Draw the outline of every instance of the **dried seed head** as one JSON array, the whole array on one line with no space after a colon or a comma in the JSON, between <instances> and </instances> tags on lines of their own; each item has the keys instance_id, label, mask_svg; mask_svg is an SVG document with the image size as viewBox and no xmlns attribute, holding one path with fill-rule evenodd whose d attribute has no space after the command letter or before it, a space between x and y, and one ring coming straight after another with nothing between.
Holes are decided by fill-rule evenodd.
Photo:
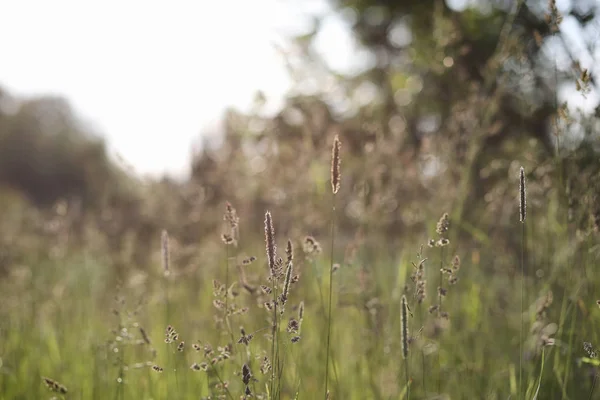
<instances>
[{"instance_id":1,"label":"dried seed head","mask_svg":"<svg viewBox=\"0 0 600 400\"><path fill-rule=\"evenodd\" d=\"M62 394L66 394L68 391L66 387L58 382L52 379L44 377L42 377L42 379L45 385L53 392L59 393Z\"/></svg>"},{"instance_id":2,"label":"dried seed head","mask_svg":"<svg viewBox=\"0 0 600 400\"><path fill-rule=\"evenodd\" d=\"M524 169L522 166L520 169L520 187L519 185L520 191L520 222L524 223L526 218L526 183L525 178Z\"/></svg>"},{"instance_id":3,"label":"dried seed head","mask_svg":"<svg viewBox=\"0 0 600 400\"><path fill-rule=\"evenodd\" d=\"M298 308L298 319L300 323L301 324L303 320L304 314L304 303L305 302L301 301Z\"/></svg>"},{"instance_id":4,"label":"dried seed head","mask_svg":"<svg viewBox=\"0 0 600 400\"><path fill-rule=\"evenodd\" d=\"M287 328L287 332L290 333L294 333L294 334L298 333L300 326L299 321L293 318L291 318L288 322Z\"/></svg>"},{"instance_id":5,"label":"dried seed head","mask_svg":"<svg viewBox=\"0 0 600 400\"><path fill-rule=\"evenodd\" d=\"M286 250L287 262L289 263L293 261L293 245L291 241L291 240L288 239Z\"/></svg>"},{"instance_id":6,"label":"dried seed head","mask_svg":"<svg viewBox=\"0 0 600 400\"><path fill-rule=\"evenodd\" d=\"M460 268L461 260L460 262L460 257L457 255L456 254L452 262L452 270L455 272L459 270Z\"/></svg>"},{"instance_id":7,"label":"dried seed head","mask_svg":"<svg viewBox=\"0 0 600 400\"><path fill-rule=\"evenodd\" d=\"M340 185L341 176L340 165L340 157L341 143L337 134L334 139L333 146L332 145L331 177L332 191L334 195L339 191Z\"/></svg>"},{"instance_id":8,"label":"dried seed head","mask_svg":"<svg viewBox=\"0 0 600 400\"><path fill-rule=\"evenodd\" d=\"M249 345L250 341L253 339L254 335L252 334L248 334L247 336L242 328L242 335L240 338L237 343L240 344Z\"/></svg>"},{"instance_id":9,"label":"dried seed head","mask_svg":"<svg viewBox=\"0 0 600 400\"><path fill-rule=\"evenodd\" d=\"M266 374L270 369L271 371L271 363L267 356L265 356L262 361L260 369L262 374Z\"/></svg>"},{"instance_id":10,"label":"dried seed head","mask_svg":"<svg viewBox=\"0 0 600 400\"><path fill-rule=\"evenodd\" d=\"M164 274L167 275L170 273L170 263L169 242L169 238L167 230L162 230L161 237L161 247L162 263Z\"/></svg>"},{"instance_id":11,"label":"dried seed head","mask_svg":"<svg viewBox=\"0 0 600 400\"><path fill-rule=\"evenodd\" d=\"M322 249L320 244L314 237L310 236L306 236L303 243L303 250L305 254L309 257L313 257L321 253Z\"/></svg>"},{"instance_id":12,"label":"dried seed head","mask_svg":"<svg viewBox=\"0 0 600 400\"><path fill-rule=\"evenodd\" d=\"M436 228L436 233L441 236L445 234L448 230L450 225L450 222L448 213L444 213L438 222Z\"/></svg>"},{"instance_id":13,"label":"dried seed head","mask_svg":"<svg viewBox=\"0 0 600 400\"><path fill-rule=\"evenodd\" d=\"M247 364L244 364L242 368L242 379L243 383L247 386L250 382L250 380L252 377L252 375L250 369Z\"/></svg>"},{"instance_id":14,"label":"dried seed head","mask_svg":"<svg viewBox=\"0 0 600 400\"><path fill-rule=\"evenodd\" d=\"M271 213L268 210L265 214L265 233L266 249L268 264L271 273L271 277L276 275L276 252L275 235Z\"/></svg>"},{"instance_id":15,"label":"dried seed head","mask_svg":"<svg viewBox=\"0 0 600 400\"><path fill-rule=\"evenodd\" d=\"M597 353L592 344L588 342L585 342L583 343L584 349L590 358L597 358Z\"/></svg>"},{"instance_id":16,"label":"dried seed head","mask_svg":"<svg viewBox=\"0 0 600 400\"><path fill-rule=\"evenodd\" d=\"M287 266L284 283L283 291L281 297L281 301L283 307L286 303L288 298L290 285L292 276L293 268L293 262L289 261ZM283 309L282 307L282 311L283 313Z\"/></svg>"},{"instance_id":17,"label":"dried seed head","mask_svg":"<svg viewBox=\"0 0 600 400\"><path fill-rule=\"evenodd\" d=\"M260 287L263 293L268 295L272 293L272 289L269 287L265 285L261 285Z\"/></svg>"},{"instance_id":18,"label":"dried seed head","mask_svg":"<svg viewBox=\"0 0 600 400\"><path fill-rule=\"evenodd\" d=\"M190 369L193 369L191 370L197 371L201 370L201 369L200 365L194 362L191 366Z\"/></svg>"},{"instance_id":19,"label":"dried seed head","mask_svg":"<svg viewBox=\"0 0 600 400\"><path fill-rule=\"evenodd\" d=\"M237 246L238 239L239 233L239 218L236 211L228 201L226 204L226 210L224 214L223 219L226 223L226 232L222 234L222 239L225 244L231 244Z\"/></svg>"},{"instance_id":20,"label":"dried seed head","mask_svg":"<svg viewBox=\"0 0 600 400\"><path fill-rule=\"evenodd\" d=\"M255 261L256 259L256 257L252 256L243 260L242 263L244 265L249 265Z\"/></svg>"},{"instance_id":21,"label":"dried seed head","mask_svg":"<svg viewBox=\"0 0 600 400\"><path fill-rule=\"evenodd\" d=\"M446 238L442 238L436 242L436 246L438 247L442 247L446 246L450 244L450 241Z\"/></svg>"},{"instance_id":22,"label":"dried seed head","mask_svg":"<svg viewBox=\"0 0 600 400\"><path fill-rule=\"evenodd\" d=\"M401 317L402 351L402 355L405 360L408 356L408 342L409 338L408 331L408 307L407 300L405 295L403 295L401 301Z\"/></svg>"}]
</instances>

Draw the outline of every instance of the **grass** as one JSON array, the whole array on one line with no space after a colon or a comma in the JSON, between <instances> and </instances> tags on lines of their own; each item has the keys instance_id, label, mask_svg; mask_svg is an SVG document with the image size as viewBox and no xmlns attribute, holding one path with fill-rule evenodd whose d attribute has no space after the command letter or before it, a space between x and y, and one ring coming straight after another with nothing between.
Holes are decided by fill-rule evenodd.
<instances>
[{"instance_id":1,"label":"grass","mask_svg":"<svg viewBox=\"0 0 600 400\"><path fill-rule=\"evenodd\" d=\"M244 239L244 248L238 245L238 216L230 203L225 212L226 231L220 239L225 245L225 265L221 257L201 257L193 269L177 265L166 232L154 250L159 261L144 270L131 270L120 274L121 282L97 259L87 256L83 248L59 259L38 261L14 267L0 282L0 394L4 399L34 399L225 398L299 399L316 397L354 399L499 398L554 399L592 398L596 384L598 319L593 290L600 282L592 272L597 259L591 251L596 236L589 236L583 241L564 241L566 229L551 216L559 202L528 215L528 228L533 222L546 227L545 235L524 236L525 226L514 214L514 231L522 230L521 248L515 257L500 251L492 240L473 240L472 236L455 235L457 242L451 245L446 237L450 224L459 228L462 221L450 221L447 213L438 222L432 248L425 246L427 235L417 232L393 252L363 251L352 263L345 257L334 263L339 247L334 215L340 180L334 174L331 234L331 253L324 258L317 238L291 235L283 258L277 254L277 245L285 239L275 235L276 219L266 211L264 227L247 227L253 233ZM537 248L556 250L536 265L528 255ZM480 238L488 228L476 227ZM579 272L570 270L576 262Z\"/></svg>"}]
</instances>

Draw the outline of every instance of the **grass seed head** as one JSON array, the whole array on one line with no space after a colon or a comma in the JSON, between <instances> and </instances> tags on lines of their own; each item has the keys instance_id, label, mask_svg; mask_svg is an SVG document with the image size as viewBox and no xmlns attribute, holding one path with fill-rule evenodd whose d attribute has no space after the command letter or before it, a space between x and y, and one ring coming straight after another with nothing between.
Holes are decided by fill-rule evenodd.
<instances>
[{"instance_id":1,"label":"grass seed head","mask_svg":"<svg viewBox=\"0 0 600 400\"><path fill-rule=\"evenodd\" d=\"M524 169L522 166L520 169L519 181L520 183L519 187L520 189L520 222L524 224L526 217L526 183L525 178Z\"/></svg>"},{"instance_id":2,"label":"grass seed head","mask_svg":"<svg viewBox=\"0 0 600 400\"><path fill-rule=\"evenodd\" d=\"M276 261L277 259L276 252L275 235L271 213L268 210L265 214L265 222L264 220L265 228L265 236L267 259L269 268L272 277L276 275Z\"/></svg>"},{"instance_id":3,"label":"grass seed head","mask_svg":"<svg viewBox=\"0 0 600 400\"><path fill-rule=\"evenodd\" d=\"M331 172L331 180L332 190L333 194L337 194L340 188L341 174L340 166L341 162L340 157L341 143L339 139L338 135L336 135L333 144L332 149Z\"/></svg>"}]
</instances>

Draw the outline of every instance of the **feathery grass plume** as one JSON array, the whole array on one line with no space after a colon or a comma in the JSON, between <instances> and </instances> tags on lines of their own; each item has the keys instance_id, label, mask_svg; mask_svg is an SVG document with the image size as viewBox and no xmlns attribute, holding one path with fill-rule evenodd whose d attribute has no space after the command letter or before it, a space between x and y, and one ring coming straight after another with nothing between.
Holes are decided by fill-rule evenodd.
<instances>
[{"instance_id":1,"label":"feathery grass plume","mask_svg":"<svg viewBox=\"0 0 600 400\"><path fill-rule=\"evenodd\" d=\"M269 268L272 277L276 277L276 254L275 233L274 231L271 213L268 210L265 214L265 236L267 259Z\"/></svg>"},{"instance_id":2,"label":"feathery grass plume","mask_svg":"<svg viewBox=\"0 0 600 400\"><path fill-rule=\"evenodd\" d=\"M68 391L66 387L57 381L54 380L46 377L42 377L42 379L45 385L53 392L62 394L66 394Z\"/></svg>"},{"instance_id":3,"label":"feathery grass plume","mask_svg":"<svg viewBox=\"0 0 600 400\"><path fill-rule=\"evenodd\" d=\"M340 166L340 157L341 143L339 139L338 135L336 135L333 144L332 149L331 172L331 180L332 190L333 194L337 194L339 190L340 186L341 175Z\"/></svg>"},{"instance_id":4,"label":"feathery grass plume","mask_svg":"<svg viewBox=\"0 0 600 400\"><path fill-rule=\"evenodd\" d=\"M170 263L169 240L169 236L167 231L163 229L161 235L161 251L163 271L166 276L170 274Z\"/></svg>"},{"instance_id":5,"label":"feathery grass plume","mask_svg":"<svg viewBox=\"0 0 600 400\"><path fill-rule=\"evenodd\" d=\"M525 178L524 169L522 166L520 169L519 181L520 183L519 187L520 191L520 222L524 223L526 218L526 183Z\"/></svg>"}]
</instances>

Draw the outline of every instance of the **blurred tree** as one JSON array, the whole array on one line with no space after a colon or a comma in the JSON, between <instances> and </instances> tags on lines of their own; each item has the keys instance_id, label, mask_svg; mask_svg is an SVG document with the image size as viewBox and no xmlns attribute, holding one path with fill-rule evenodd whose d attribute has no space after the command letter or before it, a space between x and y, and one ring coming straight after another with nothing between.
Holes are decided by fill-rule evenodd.
<instances>
[{"instance_id":1,"label":"blurred tree","mask_svg":"<svg viewBox=\"0 0 600 400\"><path fill-rule=\"evenodd\" d=\"M582 96L598 93L593 70L580 67L582 58L591 69L599 53L596 47L599 5L596 1L563 2L560 11L554 2L489 0L469 1L415 0L393 1L369 0L330 0L333 10L347 22L353 36L374 61L358 74L342 75L334 95L329 84L318 95L333 109L348 101L343 114L334 115L333 119L342 119L349 129L345 139L355 144L368 142L374 136L406 166L420 163L419 175L441 178L436 184L447 210L451 201L455 220L476 221L489 211L490 207L470 207L476 200L500 210L504 201L513 201L513 194L506 186L506 176L516 175L518 160L530 171L537 169L548 171L546 163L556 170L553 188L564 194L567 177L581 177L580 172L585 170L587 178L600 170L592 155L598 151L598 116L574 110L563 102L579 91ZM331 69L315 50L315 41L323 24L320 20L314 31L297 38L296 47L309 61L312 78L318 75L340 78L340 73ZM581 217L584 221L593 210L586 207ZM387 175L393 176L394 164L389 162ZM398 198L406 199L410 194L398 190ZM298 86L306 85L306 79L299 77ZM343 87L345 97L336 96ZM365 104L364 97L372 99Z\"/></svg>"},{"instance_id":2,"label":"blurred tree","mask_svg":"<svg viewBox=\"0 0 600 400\"><path fill-rule=\"evenodd\" d=\"M51 205L61 198L72 197L79 197L86 203L97 204L111 179L111 167L107 157L104 142L99 138L92 136L80 122L76 120L69 105L63 99L47 97L29 100L19 104L13 113L0 114L0 182L20 190L38 205Z\"/></svg>"}]
</instances>

